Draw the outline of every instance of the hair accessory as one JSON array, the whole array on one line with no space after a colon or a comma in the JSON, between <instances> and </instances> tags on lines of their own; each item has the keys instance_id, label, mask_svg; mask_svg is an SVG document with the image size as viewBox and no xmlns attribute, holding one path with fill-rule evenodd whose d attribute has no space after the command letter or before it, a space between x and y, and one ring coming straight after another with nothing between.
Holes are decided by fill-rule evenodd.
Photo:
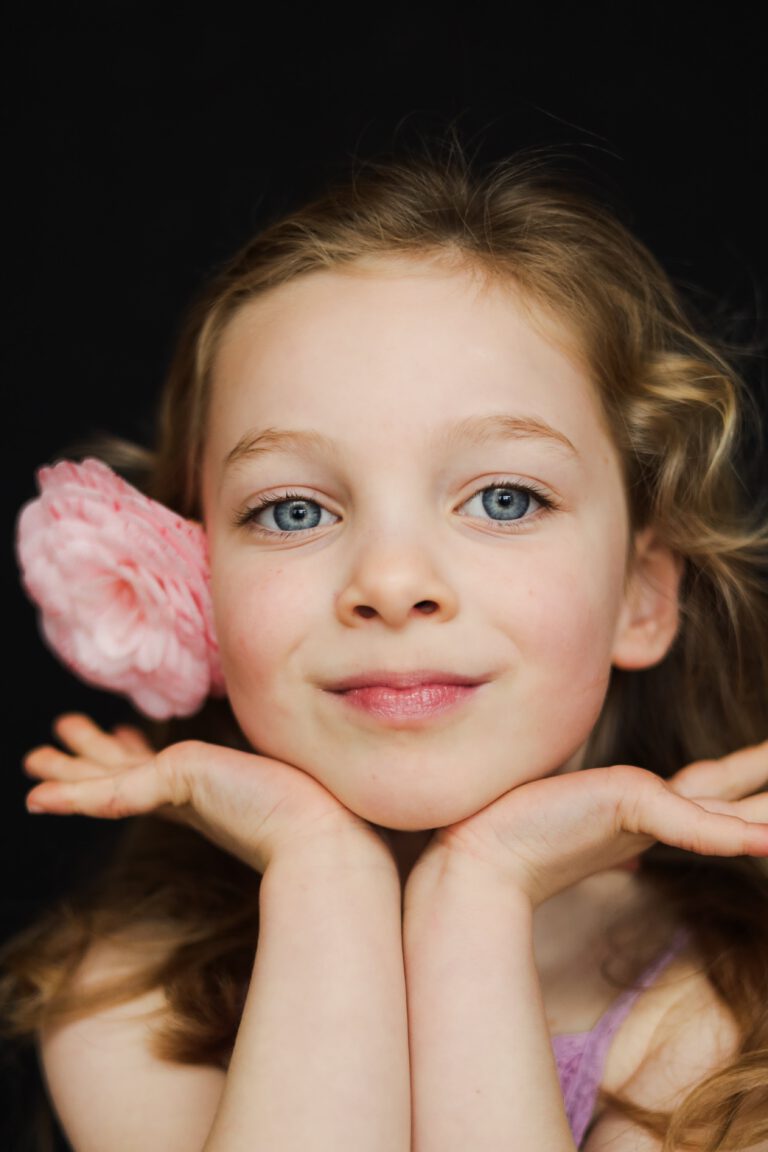
<instances>
[{"instance_id":1,"label":"hair accessory","mask_svg":"<svg viewBox=\"0 0 768 1152\"><path fill-rule=\"evenodd\" d=\"M87 458L80 463L65 460L36 470L40 495L23 506L18 517L16 547L23 588L41 611L41 631L50 648L73 672L92 685L126 695L138 710L155 719L190 715L199 710L208 694L223 695L225 691L214 630L206 536L200 524L183 518L137 490L99 459Z\"/></svg>"}]
</instances>

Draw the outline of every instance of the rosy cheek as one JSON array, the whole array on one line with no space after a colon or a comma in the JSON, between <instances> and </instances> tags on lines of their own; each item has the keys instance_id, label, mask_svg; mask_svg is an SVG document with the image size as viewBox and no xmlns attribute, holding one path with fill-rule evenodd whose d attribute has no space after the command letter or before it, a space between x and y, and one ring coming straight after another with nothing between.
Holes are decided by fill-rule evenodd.
<instances>
[{"instance_id":1,"label":"rosy cheek","mask_svg":"<svg viewBox=\"0 0 768 1152\"><path fill-rule=\"evenodd\" d=\"M214 601L217 608L217 628L224 666L242 681L266 678L275 665L282 664L302 632L303 606L307 597L292 582L286 581L283 566L255 571L251 566L245 569L220 570L214 583Z\"/></svg>"},{"instance_id":2,"label":"rosy cheek","mask_svg":"<svg viewBox=\"0 0 768 1152\"><path fill-rule=\"evenodd\" d=\"M553 568L537 568L537 579L526 587L521 599L524 609L520 616L520 647L525 646L531 658L556 671L579 678L597 676L601 679L607 673L610 631L608 619L610 609L607 589L603 589L583 571L558 571Z\"/></svg>"}]
</instances>

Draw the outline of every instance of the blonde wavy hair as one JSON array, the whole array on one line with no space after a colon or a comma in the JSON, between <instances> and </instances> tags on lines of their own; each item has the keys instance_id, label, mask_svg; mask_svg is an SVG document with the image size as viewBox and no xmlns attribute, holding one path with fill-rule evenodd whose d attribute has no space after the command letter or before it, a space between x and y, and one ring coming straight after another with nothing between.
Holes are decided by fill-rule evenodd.
<instances>
[{"instance_id":1,"label":"blonde wavy hair","mask_svg":"<svg viewBox=\"0 0 768 1152\"><path fill-rule=\"evenodd\" d=\"M613 670L605 704L591 737L585 764L637 763L666 777L691 760L714 758L768 736L767 511L743 480L740 452L749 423L759 426L759 412L724 345L699 335L705 328L648 250L611 211L543 152L535 150L485 169L474 169L455 140L391 159L362 163L316 200L265 227L216 273L188 311L161 401L155 451L113 441L100 444L101 455L155 498L188 517L201 518L200 477L213 365L222 335L235 314L252 299L299 276L394 254L441 260L514 285L535 312L553 314L572 335L601 399L603 414L621 455L632 529L651 523L684 563L679 634L663 663L644 671ZM188 830L145 817L129 823L105 875L62 901L4 948L0 997L4 1034L30 1042L41 1025L81 1016L160 985L170 1007L155 1041L159 1056L226 1067L238 1027L258 933L258 877ZM696 857L658 846L643 855L641 871L677 920L687 926L710 982L738 1025L741 1045L730 1061L688 1094L671 1113L649 1111L620 1096L604 1097L663 1140L663 1149L746 1149L768 1135L768 1121L760 1119L768 1075L768 875L755 860ZM151 954L137 943L134 975L98 989L74 989L72 978L91 941L118 936L126 924L147 924L158 947ZM156 747L191 735L248 748L226 702L212 701L191 721L144 725Z\"/></svg>"}]
</instances>

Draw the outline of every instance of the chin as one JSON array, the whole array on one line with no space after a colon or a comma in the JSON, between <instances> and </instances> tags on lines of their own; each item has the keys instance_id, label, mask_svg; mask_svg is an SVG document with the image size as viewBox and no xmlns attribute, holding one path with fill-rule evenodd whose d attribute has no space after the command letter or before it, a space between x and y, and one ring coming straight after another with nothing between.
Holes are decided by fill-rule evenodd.
<instances>
[{"instance_id":1,"label":"chin","mask_svg":"<svg viewBox=\"0 0 768 1152\"><path fill-rule=\"evenodd\" d=\"M396 831L411 832L426 831L449 826L473 815L492 801L494 797L472 799L467 796L452 798L443 796L431 797L422 794L406 796L401 793L396 796L362 796L338 797L348 808L363 819L380 827Z\"/></svg>"}]
</instances>

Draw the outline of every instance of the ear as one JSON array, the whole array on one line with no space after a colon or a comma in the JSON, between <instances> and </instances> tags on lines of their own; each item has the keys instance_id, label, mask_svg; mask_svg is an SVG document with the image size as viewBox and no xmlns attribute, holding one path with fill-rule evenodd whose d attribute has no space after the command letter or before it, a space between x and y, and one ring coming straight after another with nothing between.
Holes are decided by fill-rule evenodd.
<instances>
[{"instance_id":1,"label":"ear","mask_svg":"<svg viewBox=\"0 0 768 1152\"><path fill-rule=\"evenodd\" d=\"M647 668L661 662L669 651L679 626L679 588L684 566L684 559L659 540L654 528L645 528L635 535L635 551L627 581L624 600L617 624L612 653L612 665L626 669Z\"/></svg>"}]
</instances>

